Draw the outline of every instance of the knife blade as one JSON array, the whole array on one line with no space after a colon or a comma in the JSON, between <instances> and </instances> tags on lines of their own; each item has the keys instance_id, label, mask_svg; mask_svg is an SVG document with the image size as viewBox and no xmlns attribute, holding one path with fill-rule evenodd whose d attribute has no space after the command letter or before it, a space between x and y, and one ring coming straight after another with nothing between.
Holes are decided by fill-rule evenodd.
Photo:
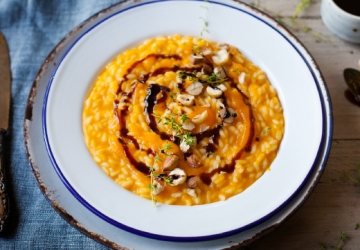
<instances>
[{"instance_id":1,"label":"knife blade","mask_svg":"<svg viewBox=\"0 0 360 250\"><path fill-rule=\"evenodd\" d=\"M11 85L10 59L7 44L5 38L0 31L0 232L3 231L5 223L9 213L9 206L8 197L6 192L5 181L5 173L3 163L3 154L4 138L8 129L10 107Z\"/></svg>"}]
</instances>

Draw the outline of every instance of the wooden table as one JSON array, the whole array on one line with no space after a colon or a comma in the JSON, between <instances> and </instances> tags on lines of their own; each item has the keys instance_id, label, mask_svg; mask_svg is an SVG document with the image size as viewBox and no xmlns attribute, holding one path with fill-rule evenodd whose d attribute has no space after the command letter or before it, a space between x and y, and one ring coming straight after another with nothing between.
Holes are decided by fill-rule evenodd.
<instances>
[{"instance_id":1,"label":"wooden table","mask_svg":"<svg viewBox=\"0 0 360 250\"><path fill-rule=\"evenodd\" d=\"M344 92L347 88L342 75L344 68L349 67L359 69L358 63L360 59L360 45L347 43L334 35L326 28L322 21L320 14L321 0L316 0L297 18L296 23L301 27L306 26L312 29L312 32L302 30L289 27L310 52L318 64L327 84L330 93L333 109L334 128L331 152L324 172L315 189L308 199L292 216L273 232L267 236L245 248L247 250L288 249L334 249L330 246L337 247L342 233L346 233L348 237L342 245L344 250L360 249L360 228L355 230L356 224L360 222L360 185L355 185L354 181L344 176L345 172L351 177L360 177L356 172L356 165L360 164L360 107L351 104L344 96ZM244 2L259 4L259 8L273 16L280 15L286 18L292 16L297 4L302 0L249 0ZM318 33L328 40L318 42L316 36L311 32ZM327 248L322 247L320 243L326 244Z\"/></svg>"}]
</instances>

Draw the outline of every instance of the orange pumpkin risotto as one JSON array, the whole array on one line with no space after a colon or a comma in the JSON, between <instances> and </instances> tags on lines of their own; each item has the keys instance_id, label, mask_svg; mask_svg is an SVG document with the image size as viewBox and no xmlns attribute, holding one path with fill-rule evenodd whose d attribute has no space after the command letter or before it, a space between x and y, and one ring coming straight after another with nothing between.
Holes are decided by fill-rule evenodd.
<instances>
[{"instance_id":1,"label":"orange pumpkin risotto","mask_svg":"<svg viewBox=\"0 0 360 250\"><path fill-rule=\"evenodd\" d=\"M284 119L282 107L276 92L261 69L253 64L231 45L213 42L198 38L175 35L167 37L163 36L147 40L138 47L125 51L108 64L96 80L85 102L83 112L83 129L86 144L95 161L104 172L122 187L140 196L155 202L178 205L196 205L222 201L242 192L264 174L276 156L284 131Z\"/></svg>"}]
</instances>

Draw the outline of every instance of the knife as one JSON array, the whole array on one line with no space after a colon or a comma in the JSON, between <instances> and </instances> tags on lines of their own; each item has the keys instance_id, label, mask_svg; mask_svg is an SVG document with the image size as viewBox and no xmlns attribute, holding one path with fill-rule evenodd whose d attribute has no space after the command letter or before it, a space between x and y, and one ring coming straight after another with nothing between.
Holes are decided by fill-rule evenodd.
<instances>
[{"instance_id":1,"label":"knife","mask_svg":"<svg viewBox=\"0 0 360 250\"><path fill-rule=\"evenodd\" d=\"M7 44L5 39L2 33L0 31L0 233L4 228L5 222L9 214L9 204L5 186L5 181L3 161L3 154L4 138L6 134L8 128L10 105L11 77L10 68L10 62Z\"/></svg>"}]
</instances>

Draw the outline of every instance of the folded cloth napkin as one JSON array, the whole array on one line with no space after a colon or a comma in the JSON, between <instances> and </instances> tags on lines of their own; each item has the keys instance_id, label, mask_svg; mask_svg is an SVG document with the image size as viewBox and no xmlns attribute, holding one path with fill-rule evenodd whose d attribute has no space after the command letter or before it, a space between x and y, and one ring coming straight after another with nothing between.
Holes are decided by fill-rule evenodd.
<instances>
[{"instance_id":1,"label":"folded cloth napkin","mask_svg":"<svg viewBox=\"0 0 360 250\"><path fill-rule=\"evenodd\" d=\"M50 52L66 34L80 23L99 11L117 3L122 0L68 0L54 1L32 0L0 0L0 30L7 40L10 52L12 76L12 98L10 120L9 135L6 140L8 146L5 150L5 164L7 183L11 205L11 213L6 230L0 234L0 249L106 249L106 248L79 232L71 226L54 211L39 189L29 166L25 151L22 128L26 102L31 86L40 67L47 56Z\"/></svg>"}]
</instances>

